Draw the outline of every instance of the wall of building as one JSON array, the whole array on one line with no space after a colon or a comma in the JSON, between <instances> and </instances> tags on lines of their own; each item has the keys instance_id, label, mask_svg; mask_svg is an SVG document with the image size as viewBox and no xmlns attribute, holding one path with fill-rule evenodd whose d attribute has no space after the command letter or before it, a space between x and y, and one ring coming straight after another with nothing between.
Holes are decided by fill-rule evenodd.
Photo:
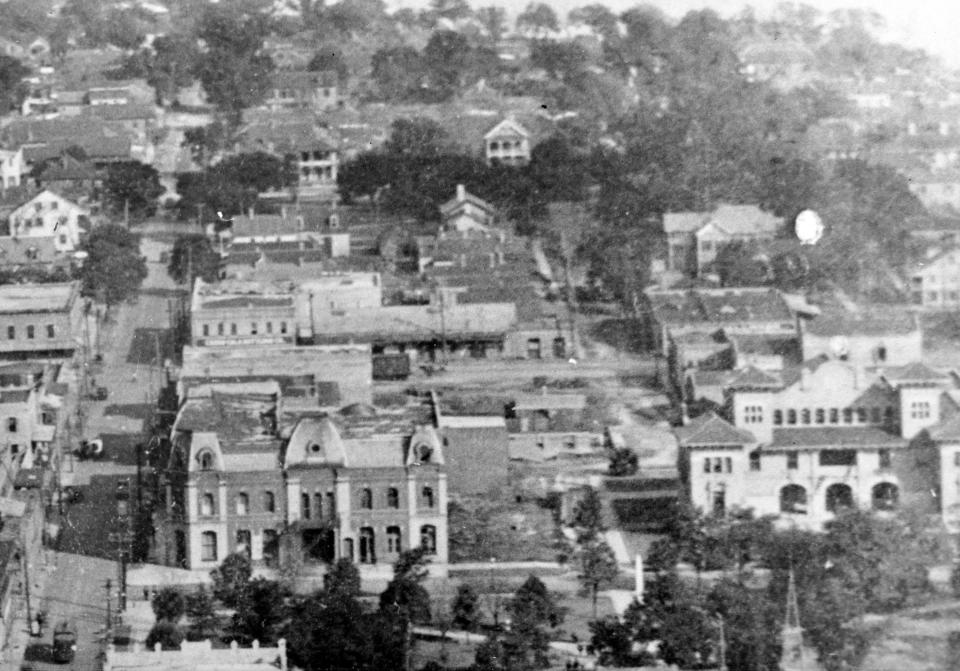
<instances>
[{"instance_id":1,"label":"wall of building","mask_svg":"<svg viewBox=\"0 0 960 671\"><path fill-rule=\"evenodd\" d=\"M191 344L198 346L232 346L250 344L290 344L295 342L297 318L295 305L279 307L264 307L260 306L248 308L236 307L220 309L214 308L203 308L191 312Z\"/></svg>"},{"instance_id":2,"label":"wall of building","mask_svg":"<svg viewBox=\"0 0 960 671\"><path fill-rule=\"evenodd\" d=\"M23 355L60 352L62 356L71 356L75 350L82 345L83 335L82 301L76 298L68 310L60 312L27 312L2 315L0 322L0 356L15 358L18 354ZM51 338L49 327L53 329ZM33 337L29 336L32 327Z\"/></svg>"},{"instance_id":3,"label":"wall of building","mask_svg":"<svg viewBox=\"0 0 960 671\"><path fill-rule=\"evenodd\" d=\"M497 427L471 427L457 428L445 426L440 430L444 443L444 455L447 467L449 489L455 495L485 494L506 488L508 473L508 437L505 426Z\"/></svg>"},{"instance_id":4,"label":"wall of building","mask_svg":"<svg viewBox=\"0 0 960 671\"><path fill-rule=\"evenodd\" d=\"M854 365L869 366L898 366L921 361L923 352L922 333L919 329L910 333L904 334L865 335L849 334L842 337L847 350L846 361ZM805 330L802 334L801 341L803 359L808 360L823 354L834 357L835 336L821 336Z\"/></svg>"}]
</instances>

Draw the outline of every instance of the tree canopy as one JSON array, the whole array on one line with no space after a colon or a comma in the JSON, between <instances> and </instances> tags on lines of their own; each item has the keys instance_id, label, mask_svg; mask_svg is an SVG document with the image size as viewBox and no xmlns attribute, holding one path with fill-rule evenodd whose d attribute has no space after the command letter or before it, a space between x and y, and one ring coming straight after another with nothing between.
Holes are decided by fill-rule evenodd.
<instances>
[{"instance_id":1,"label":"tree canopy","mask_svg":"<svg viewBox=\"0 0 960 671\"><path fill-rule=\"evenodd\" d=\"M135 301L144 280L147 276L146 262L139 249L139 237L133 234L125 227L113 224L104 224L95 227L81 244L81 250L86 252L87 256L78 273L84 295L94 298L110 307L125 301Z\"/></svg>"},{"instance_id":2,"label":"tree canopy","mask_svg":"<svg viewBox=\"0 0 960 671\"><path fill-rule=\"evenodd\" d=\"M109 164L103 184L104 203L109 211L116 215L124 215L128 213L131 220L139 221L154 215L157 209L157 199L165 190L161 184L158 171L152 166L134 160Z\"/></svg>"}]
</instances>

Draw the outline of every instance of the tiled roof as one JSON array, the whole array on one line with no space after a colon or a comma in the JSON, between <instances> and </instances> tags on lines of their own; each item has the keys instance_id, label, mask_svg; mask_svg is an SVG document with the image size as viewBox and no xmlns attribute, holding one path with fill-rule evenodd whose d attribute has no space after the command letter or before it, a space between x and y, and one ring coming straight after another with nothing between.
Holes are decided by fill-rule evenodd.
<instances>
[{"instance_id":1,"label":"tiled roof","mask_svg":"<svg viewBox=\"0 0 960 671\"><path fill-rule=\"evenodd\" d=\"M520 411L527 410L583 410L586 404L586 396L582 394L535 394L519 394L514 396L514 410Z\"/></svg>"},{"instance_id":2,"label":"tiled roof","mask_svg":"<svg viewBox=\"0 0 960 671\"><path fill-rule=\"evenodd\" d=\"M904 447L908 441L879 427L863 426L861 427L828 427L773 429L773 442L763 449L778 451L802 448L829 449L842 449L878 447Z\"/></svg>"},{"instance_id":3,"label":"tiled roof","mask_svg":"<svg viewBox=\"0 0 960 671\"><path fill-rule=\"evenodd\" d=\"M779 376L762 371L753 366L748 366L740 371L729 381L728 386L734 389L757 388L780 388L782 385L782 381Z\"/></svg>"},{"instance_id":4,"label":"tiled roof","mask_svg":"<svg viewBox=\"0 0 960 671\"><path fill-rule=\"evenodd\" d=\"M318 87L335 87L338 83L337 73L333 71L318 71L278 70L273 73L272 84L275 88L286 89L314 89Z\"/></svg>"},{"instance_id":5,"label":"tiled roof","mask_svg":"<svg viewBox=\"0 0 960 671\"><path fill-rule=\"evenodd\" d=\"M756 442L756 438L749 432L736 427L714 413L710 412L693 419L688 425L676 428L676 433L680 443L686 446L699 445L742 445Z\"/></svg>"},{"instance_id":6,"label":"tiled roof","mask_svg":"<svg viewBox=\"0 0 960 671\"><path fill-rule=\"evenodd\" d=\"M919 331L919 325L913 313L908 310L886 309L872 309L857 315L846 312L837 312L825 313L806 324L806 330L811 334L821 336L887 335L897 334L903 335Z\"/></svg>"},{"instance_id":7,"label":"tiled roof","mask_svg":"<svg viewBox=\"0 0 960 671\"><path fill-rule=\"evenodd\" d=\"M928 429L928 434L930 438L936 441L960 441L960 415L957 415Z\"/></svg>"},{"instance_id":8,"label":"tiled roof","mask_svg":"<svg viewBox=\"0 0 960 671\"><path fill-rule=\"evenodd\" d=\"M794 357L798 354L800 344L798 338L772 335L736 334L727 336L739 353L772 356Z\"/></svg>"},{"instance_id":9,"label":"tiled roof","mask_svg":"<svg viewBox=\"0 0 960 671\"><path fill-rule=\"evenodd\" d=\"M191 398L185 401L178 414L174 427L175 431L202 432L216 432L221 438L221 442L235 440L260 442L274 440L274 436L265 429L261 416L276 411L277 399L276 394L231 394L214 391L207 398Z\"/></svg>"},{"instance_id":10,"label":"tiled roof","mask_svg":"<svg viewBox=\"0 0 960 671\"><path fill-rule=\"evenodd\" d=\"M921 362L914 362L903 366L884 369L883 376L888 382L895 383L942 383L949 379L948 374L933 369Z\"/></svg>"},{"instance_id":11,"label":"tiled roof","mask_svg":"<svg viewBox=\"0 0 960 671\"><path fill-rule=\"evenodd\" d=\"M665 233L693 233L703 226L708 215L704 213L688 212L679 212L675 213L665 213L663 216L663 228Z\"/></svg>"}]
</instances>

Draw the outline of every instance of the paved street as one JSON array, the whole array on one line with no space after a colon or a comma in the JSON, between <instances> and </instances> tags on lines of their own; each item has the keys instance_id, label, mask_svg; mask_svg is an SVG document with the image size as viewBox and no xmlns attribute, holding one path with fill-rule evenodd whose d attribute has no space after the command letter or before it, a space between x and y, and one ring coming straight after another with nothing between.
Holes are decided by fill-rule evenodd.
<instances>
[{"instance_id":1,"label":"paved street","mask_svg":"<svg viewBox=\"0 0 960 671\"><path fill-rule=\"evenodd\" d=\"M49 552L51 570L46 578L46 589L44 595L36 599L34 608L38 607L47 612L47 623L42 637L32 639L24 657L24 667L44 671L65 668L63 664L54 663L51 657L53 628L60 622L66 620L75 624L78 636L76 658L68 668L78 671L93 671L100 668L101 639L106 623L106 581L111 578L116 585L117 568L115 562L72 554Z\"/></svg>"}]
</instances>

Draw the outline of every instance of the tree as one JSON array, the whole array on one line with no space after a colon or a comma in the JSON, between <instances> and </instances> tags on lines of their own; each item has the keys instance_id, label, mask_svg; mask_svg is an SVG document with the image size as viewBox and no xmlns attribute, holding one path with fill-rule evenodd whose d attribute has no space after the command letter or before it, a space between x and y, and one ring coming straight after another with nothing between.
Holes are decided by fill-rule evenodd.
<instances>
[{"instance_id":1,"label":"tree","mask_svg":"<svg viewBox=\"0 0 960 671\"><path fill-rule=\"evenodd\" d=\"M725 654L728 668L755 671L777 667L781 654L780 637L781 631L782 605L771 602L761 590L752 589L738 581L724 579L714 586L706 600L707 610L715 617L722 618L726 645Z\"/></svg>"},{"instance_id":2,"label":"tree","mask_svg":"<svg viewBox=\"0 0 960 671\"><path fill-rule=\"evenodd\" d=\"M104 224L94 228L81 244L81 249L88 254L78 273L78 277L81 281L83 294L104 303L108 308L121 302L135 300L143 281L147 275L146 263L139 249L139 238L122 226L111 224Z\"/></svg>"},{"instance_id":3,"label":"tree","mask_svg":"<svg viewBox=\"0 0 960 671\"><path fill-rule=\"evenodd\" d=\"M194 76L200 56L200 52L195 39L191 36L168 34L156 38L152 43L153 55L148 62L147 82L155 89L158 101L163 105L163 101L171 102L175 100L179 89L189 86L194 80Z\"/></svg>"},{"instance_id":4,"label":"tree","mask_svg":"<svg viewBox=\"0 0 960 671\"><path fill-rule=\"evenodd\" d=\"M251 640L257 640L263 645L273 645L279 637L280 627L287 615L286 602L288 595L279 583L261 578L256 578L247 583L236 603L236 612L233 617L233 630Z\"/></svg>"},{"instance_id":5,"label":"tree","mask_svg":"<svg viewBox=\"0 0 960 671\"><path fill-rule=\"evenodd\" d=\"M211 102L228 114L229 121L235 126L239 123L242 110L262 101L271 83L270 77L274 67L272 59L261 52L264 39L269 32L267 16L261 14L245 15L226 5L208 5L200 19L197 34L207 47L198 63L198 76Z\"/></svg>"},{"instance_id":6,"label":"tree","mask_svg":"<svg viewBox=\"0 0 960 671\"><path fill-rule=\"evenodd\" d=\"M30 72L28 68L18 60L5 54L0 54L0 112L5 113L12 111L19 111L22 104L28 92L28 88L23 80Z\"/></svg>"},{"instance_id":7,"label":"tree","mask_svg":"<svg viewBox=\"0 0 960 671\"><path fill-rule=\"evenodd\" d=\"M398 614L408 627L410 623L423 624L430 622L430 596L422 584L427 576L427 567L429 557L423 548L416 548L402 552L394 566L394 576L379 599L381 613Z\"/></svg>"},{"instance_id":8,"label":"tree","mask_svg":"<svg viewBox=\"0 0 960 671\"><path fill-rule=\"evenodd\" d=\"M210 574L213 582L213 594L227 606L236 607L243 597L252 575L252 569L250 559L245 553L230 553L223 561L219 567L212 570Z\"/></svg>"},{"instance_id":9,"label":"tree","mask_svg":"<svg viewBox=\"0 0 960 671\"><path fill-rule=\"evenodd\" d=\"M578 501L573 512L572 526L578 530L578 542L582 543L592 541L604 530L602 501L594 488L588 487L585 492L583 498Z\"/></svg>"},{"instance_id":10,"label":"tree","mask_svg":"<svg viewBox=\"0 0 960 671\"><path fill-rule=\"evenodd\" d=\"M486 34L494 44L499 42L502 38L506 30L506 12L504 8L496 6L486 6L478 9L476 13L477 18L482 25Z\"/></svg>"},{"instance_id":11,"label":"tree","mask_svg":"<svg viewBox=\"0 0 960 671\"><path fill-rule=\"evenodd\" d=\"M228 146L231 135L229 127L220 119L216 119L206 126L185 129L184 138L181 146L190 147L192 159L205 168L209 167L214 157Z\"/></svg>"},{"instance_id":12,"label":"tree","mask_svg":"<svg viewBox=\"0 0 960 671\"><path fill-rule=\"evenodd\" d=\"M551 78L569 85L576 85L581 84L588 65L588 57L584 48L576 42L561 42L553 40L541 39L533 42L530 59L531 64L546 71Z\"/></svg>"},{"instance_id":13,"label":"tree","mask_svg":"<svg viewBox=\"0 0 960 671\"><path fill-rule=\"evenodd\" d=\"M556 32L559 28L558 18L554 10L547 4L540 2L530 2L518 16L516 20L516 28L518 32L532 34L539 37L549 32Z\"/></svg>"},{"instance_id":14,"label":"tree","mask_svg":"<svg viewBox=\"0 0 960 671\"><path fill-rule=\"evenodd\" d=\"M568 14L568 22L576 24L581 24L589 26L599 35L606 39L611 39L618 36L618 21L616 16L607 6L600 4L593 4L572 9Z\"/></svg>"},{"instance_id":15,"label":"tree","mask_svg":"<svg viewBox=\"0 0 960 671\"><path fill-rule=\"evenodd\" d=\"M410 46L398 46L378 49L373 55L371 61L372 77L377 86L381 99L388 101L401 102L419 94L421 82L423 78L423 62L420 54Z\"/></svg>"},{"instance_id":16,"label":"tree","mask_svg":"<svg viewBox=\"0 0 960 671\"><path fill-rule=\"evenodd\" d=\"M178 622L185 612L186 604L183 594L178 589L171 587L164 587L155 594L151 603L157 621L165 620L175 624Z\"/></svg>"},{"instance_id":17,"label":"tree","mask_svg":"<svg viewBox=\"0 0 960 671\"><path fill-rule=\"evenodd\" d=\"M153 649L158 642L163 650L179 650L183 640L183 636L182 632L178 626L172 622L165 620L159 620L151 629L146 639L145 644L148 649Z\"/></svg>"},{"instance_id":18,"label":"tree","mask_svg":"<svg viewBox=\"0 0 960 671\"><path fill-rule=\"evenodd\" d=\"M389 138L384 146L385 152L390 155L405 158L437 158L445 152L448 145L448 137L446 132L440 124L432 119L423 117L400 118L393 121Z\"/></svg>"},{"instance_id":19,"label":"tree","mask_svg":"<svg viewBox=\"0 0 960 671\"><path fill-rule=\"evenodd\" d=\"M638 470L638 456L630 447L616 448L611 455L608 471L609 475L617 477L635 475Z\"/></svg>"},{"instance_id":20,"label":"tree","mask_svg":"<svg viewBox=\"0 0 960 671\"><path fill-rule=\"evenodd\" d=\"M205 586L201 585L197 591L190 593L186 596L185 611L190 620L190 636L192 640L204 640L209 636L216 632L219 626L219 620L216 614L214 601L212 596Z\"/></svg>"},{"instance_id":21,"label":"tree","mask_svg":"<svg viewBox=\"0 0 960 671\"><path fill-rule=\"evenodd\" d=\"M219 277L221 259L215 251L206 236L198 234L178 236L174 243L167 269L168 275L179 283L192 285L193 278L200 277L206 282L216 282Z\"/></svg>"},{"instance_id":22,"label":"tree","mask_svg":"<svg viewBox=\"0 0 960 671\"><path fill-rule=\"evenodd\" d=\"M503 640L505 667L510 668L534 668L546 666L549 637L545 630L546 625L554 629L562 623L564 615L542 581L531 575L516 591L509 607L512 618L511 628Z\"/></svg>"},{"instance_id":23,"label":"tree","mask_svg":"<svg viewBox=\"0 0 960 671\"><path fill-rule=\"evenodd\" d=\"M373 649L374 643L370 634L371 619L356 599L347 597L327 599L322 593L317 593L300 602L293 607L290 623L285 633L288 643L292 662L299 667L319 671L337 671L344 669L372 670L370 663L375 654Z\"/></svg>"},{"instance_id":24,"label":"tree","mask_svg":"<svg viewBox=\"0 0 960 671\"><path fill-rule=\"evenodd\" d=\"M456 628L467 631L473 631L479 623L480 619L480 613L479 596L473 588L468 584L460 584L457 589L457 593L451 604L451 609L453 616L453 624Z\"/></svg>"},{"instance_id":25,"label":"tree","mask_svg":"<svg viewBox=\"0 0 960 671\"><path fill-rule=\"evenodd\" d=\"M332 566L325 576L325 591L330 597L339 598L358 598L361 592L361 580L359 571L354 563L346 558L341 558Z\"/></svg>"},{"instance_id":26,"label":"tree","mask_svg":"<svg viewBox=\"0 0 960 671\"><path fill-rule=\"evenodd\" d=\"M723 286L759 286L767 283L771 278L765 265L759 257L759 251L756 245L743 241L738 240L722 245L713 264Z\"/></svg>"},{"instance_id":27,"label":"tree","mask_svg":"<svg viewBox=\"0 0 960 671\"><path fill-rule=\"evenodd\" d=\"M441 30L433 33L423 51L422 59L424 70L436 102L443 102L452 97L464 84L464 77L469 64L470 46L466 37L458 32L447 30Z\"/></svg>"},{"instance_id":28,"label":"tree","mask_svg":"<svg viewBox=\"0 0 960 671\"><path fill-rule=\"evenodd\" d=\"M617 562L612 550L604 540L594 540L582 546L580 552L581 572L578 577L582 585L592 595L593 613L593 618L597 619L597 602L599 590L612 583L618 574Z\"/></svg>"},{"instance_id":29,"label":"tree","mask_svg":"<svg viewBox=\"0 0 960 671\"><path fill-rule=\"evenodd\" d=\"M157 199L166 190L160 183L159 172L153 167L134 160L109 164L103 185L104 203L109 210L117 215L127 216L134 221L140 221L155 214L157 207Z\"/></svg>"},{"instance_id":30,"label":"tree","mask_svg":"<svg viewBox=\"0 0 960 671\"><path fill-rule=\"evenodd\" d=\"M325 47L318 50L314 55L308 64L307 68L309 71L322 72L337 72L338 81L341 86L345 85L349 77L349 69L347 64L340 49L335 47Z\"/></svg>"}]
</instances>

